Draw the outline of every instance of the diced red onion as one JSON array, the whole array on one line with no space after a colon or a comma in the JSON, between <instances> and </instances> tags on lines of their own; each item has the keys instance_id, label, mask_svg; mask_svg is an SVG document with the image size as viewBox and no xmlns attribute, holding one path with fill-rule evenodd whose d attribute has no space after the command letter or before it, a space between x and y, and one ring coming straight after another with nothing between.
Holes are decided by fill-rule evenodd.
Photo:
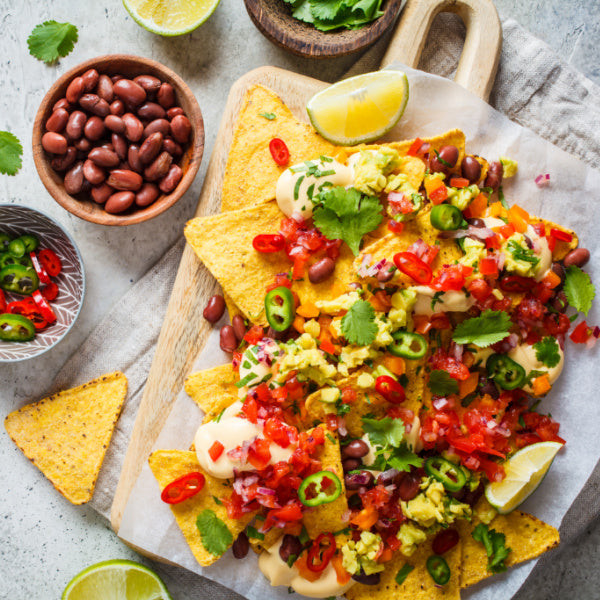
<instances>
[{"instance_id":1,"label":"diced red onion","mask_svg":"<svg viewBox=\"0 0 600 600\"><path fill-rule=\"evenodd\" d=\"M304 220L302 213L299 211L294 210L291 215L291 218L299 224L303 224Z\"/></svg>"},{"instance_id":2,"label":"diced red onion","mask_svg":"<svg viewBox=\"0 0 600 600\"><path fill-rule=\"evenodd\" d=\"M265 487L258 487L257 489L257 493L262 495L269 496L275 496L276 494L275 490Z\"/></svg>"},{"instance_id":3,"label":"diced red onion","mask_svg":"<svg viewBox=\"0 0 600 600\"><path fill-rule=\"evenodd\" d=\"M369 264L371 262L372 256L371 254L365 254L362 259L361 264L358 270L357 269L357 274L361 277L366 277L368 276Z\"/></svg>"},{"instance_id":4,"label":"diced red onion","mask_svg":"<svg viewBox=\"0 0 600 600\"><path fill-rule=\"evenodd\" d=\"M341 521L345 523L349 521L352 513L351 509L348 509L342 513L341 518L340 516Z\"/></svg>"},{"instance_id":5,"label":"diced red onion","mask_svg":"<svg viewBox=\"0 0 600 600\"><path fill-rule=\"evenodd\" d=\"M341 436L346 436L348 433L346 426L345 418L343 417L338 416L338 431Z\"/></svg>"},{"instance_id":6,"label":"diced red onion","mask_svg":"<svg viewBox=\"0 0 600 600\"><path fill-rule=\"evenodd\" d=\"M539 174L535 179L535 182L538 187L545 187L549 185L550 179L550 175L547 173L543 174Z\"/></svg>"},{"instance_id":7,"label":"diced red onion","mask_svg":"<svg viewBox=\"0 0 600 600\"><path fill-rule=\"evenodd\" d=\"M456 360L460 362L462 361L463 353L463 345L452 342L451 346L450 353Z\"/></svg>"},{"instance_id":8,"label":"diced red onion","mask_svg":"<svg viewBox=\"0 0 600 600\"><path fill-rule=\"evenodd\" d=\"M435 410L439 411L443 409L449 405L448 400L445 398L436 398L432 400L432 404Z\"/></svg>"},{"instance_id":9,"label":"diced red onion","mask_svg":"<svg viewBox=\"0 0 600 600\"><path fill-rule=\"evenodd\" d=\"M497 262L498 270L501 271L504 267L506 259L506 256L504 252L501 252L497 254Z\"/></svg>"},{"instance_id":10,"label":"diced red onion","mask_svg":"<svg viewBox=\"0 0 600 600\"><path fill-rule=\"evenodd\" d=\"M420 238L412 244L407 250L407 252L415 254L419 259L422 259L424 255L428 252L429 246Z\"/></svg>"}]
</instances>

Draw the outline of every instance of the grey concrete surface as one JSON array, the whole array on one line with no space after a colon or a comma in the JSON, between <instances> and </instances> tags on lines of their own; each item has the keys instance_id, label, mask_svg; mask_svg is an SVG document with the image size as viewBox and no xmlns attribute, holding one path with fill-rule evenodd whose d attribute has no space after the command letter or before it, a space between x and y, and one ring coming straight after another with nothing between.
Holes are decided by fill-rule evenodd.
<instances>
[{"instance_id":1,"label":"grey concrete surface","mask_svg":"<svg viewBox=\"0 0 600 600\"><path fill-rule=\"evenodd\" d=\"M144 31L131 20L119 0L0 0L0 128L12 131L24 142L24 165L17 177L0 176L0 197L4 201L27 204L42 209L62 223L75 237L85 258L88 286L84 308L75 328L63 342L38 360L14 365L0 365L0 411L2 415L43 394L58 369L117 300L175 241L194 209L229 87L240 75L257 66L271 64L333 81L355 61L354 57L318 62L298 59L271 45L253 26L240 0L223 0L210 20L193 34L173 39L164 39ZM154 57L179 72L195 92L204 113L206 129L206 152L201 171L188 193L174 208L155 220L139 226L127 228L103 228L72 217L50 199L37 175L30 152L30 135L34 114L44 93L61 73L89 57L119 51ZM105 523L90 509L74 507L64 500L12 444L2 427L0 431L0 475L4 485L0 503L0 599L23 600L57 599L71 577L89 564L111 558L143 559L123 545ZM596 82L600 84L600 2L580 0L496 0L501 15L515 18ZM534 591L518 597L522 600L576 597L586 600L600 597L600 527L596 522L574 546L564 550L559 572L549 573ZM28 55L26 40L33 27L47 19L72 22L79 27L79 40L73 53L51 68Z\"/></svg>"}]
</instances>

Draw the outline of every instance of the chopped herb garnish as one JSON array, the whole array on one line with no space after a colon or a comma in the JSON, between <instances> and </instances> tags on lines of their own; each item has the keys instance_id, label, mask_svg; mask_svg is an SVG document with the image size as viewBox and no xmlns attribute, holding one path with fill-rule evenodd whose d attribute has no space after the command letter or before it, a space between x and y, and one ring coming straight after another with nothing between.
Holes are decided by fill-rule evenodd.
<instances>
[{"instance_id":1,"label":"chopped herb garnish","mask_svg":"<svg viewBox=\"0 0 600 600\"><path fill-rule=\"evenodd\" d=\"M507 247L513 256L514 260L526 262L530 263L534 266L540 262L540 258L536 257L534 251L528 248L525 248L519 244L514 240L509 240Z\"/></svg>"},{"instance_id":2,"label":"chopped herb garnish","mask_svg":"<svg viewBox=\"0 0 600 600\"><path fill-rule=\"evenodd\" d=\"M498 194L501 205L507 210L510 208L507 201L506 200L504 195L502 186L500 186L498 190Z\"/></svg>"},{"instance_id":3,"label":"chopped herb garnish","mask_svg":"<svg viewBox=\"0 0 600 600\"><path fill-rule=\"evenodd\" d=\"M251 526L246 527L246 531L248 538L253 539L261 540L261 541L265 539L265 534L258 531L255 527Z\"/></svg>"},{"instance_id":4,"label":"chopped herb garnish","mask_svg":"<svg viewBox=\"0 0 600 600\"><path fill-rule=\"evenodd\" d=\"M268 120L272 120L276 119L276 114L274 113L262 112L264 113L259 113L259 117L260 116Z\"/></svg>"},{"instance_id":5,"label":"chopped herb garnish","mask_svg":"<svg viewBox=\"0 0 600 600\"><path fill-rule=\"evenodd\" d=\"M401 585L406 579L409 574L413 571L414 567L410 564L406 563L398 572L395 578L397 585Z\"/></svg>"},{"instance_id":6,"label":"chopped herb garnish","mask_svg":"<svg viewBox=\"0 0 600 600\"><path fill-rule=\"evenodd\" d=\"M297 200L299 196L299 193L300 187L302 183L305 178L305 176L300 176L296 182L294 189L294 199Z\"/></svg>"}]
</instances>

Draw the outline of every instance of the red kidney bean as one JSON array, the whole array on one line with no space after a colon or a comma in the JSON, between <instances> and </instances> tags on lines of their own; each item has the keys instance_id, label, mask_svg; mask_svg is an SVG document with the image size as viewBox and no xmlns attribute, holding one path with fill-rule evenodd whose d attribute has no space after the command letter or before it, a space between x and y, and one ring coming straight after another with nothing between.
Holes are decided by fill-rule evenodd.
<instances>
[{"instance_id":1,"label":"red kidney bean","mask_svg":"<svg viewBox=\"0 0 600 600\"><path fill-rule=\"evenodd\" d=\"M282 560L287 563L291 556L299 557L303 549L303 545L298 537L291 534L284 534L279 550L279 555Z\"/></svg>"},{"instance_id":2,"label":"red kidney bean","mask_svg":"<svg viewBox=\"0 0 600 600\"><path fill-rule=\"evenodd\" d=\"M342 447L342 452L341 454L343 458L361 458L365 456L369 453L369 448L365 441L361 439L355 439L348 444Z\"/></svg>"},{"instance_id":3,"label":"red kidney bean","mask_svg":"<svg viewBox=\"0 0 600 600\"><path fill-rule=\"evenodd\" d=\"M88 153L92 146L91 143L87 138L83 137L74 142L74 144L75 148L81 152Z\"/></svg>"},{"instance_id":4,"label":"red kidney bean","mask_svg":"<svg viewBox=\"0 0 600 600\"><path fill-rule=\"evenodd\" d=\"M226 306L225 301L223 295L218 294L211 297L203 311L203 317L208 321L213 324L220 320L224 313Z\"/></svg>"},{"instance_id":5,"label":"red kidney bean","mask_svg":"<svg viewBox=\"0 0 600 600\"><path fill-rule=\"evenodd\" d=\"M335 269L335 263L330 257L326 257L321 259L309 267L308 272L308 276L311 283L319 283L324 281L332 275Z\"/></svg>"},{"instance_id":6,"label":"red kidney bean","mask_svg":"<svg viewBox=\"0 0 600 600\"><path fill-rule=\"evenodd\" d=\"M166 114L165 110L158 104L153 102L146 102L137 109L137 113L140 118L147 120L152 120L160 118L164 118Z\"/></svg>"},{"instance_id":7,"label":"red kidney bean","mask_svg":"<svg viewBox=\"0 0 600 600\"><path fill-rule=\"evenodd\" d=\"M153 76L149 75L141 75L134 78L133 81L143 88L147 93L151 93L155 94L161 86L161 81L157 78Z\"/></svg>"},{"instance_id":8,"label":"red kidney bean","mask_svg":"<svg viewBox=\"0 0 600 600\"><path fill-rule=\"evenodd\" d=\"M121 79L125 78L121 75L114 75L110 77L113 84Z\"/></svg>"},{"instance_id":9,"label":"red kidney bean","mask_svg":"<svg viewBox=\"0 0 600 600\"><path fill-rule=\"evenodd\" d=\"M353 471L359 469L362 465L362 461L357 458L347 458L342 461L343 470L346 474L346 472Z\"/></svg>"},{"instance_id":10,"label":"red kidney bean","mask_svg":"<svg viewBox=\"0 0 600 600\"><path fill-rule=\"evenodd\" d=\"M189 139L191 131L191 124L189 120L186 116L182 115L176 115L172 120L170 125L172 134L174 139L181 144L187 143Z\"/></svg>"},{"instance_id":11,"label":"red kidney bean","mask_svg":"<svg viewBox=\"0 0 600 600\"><path fill-rule=\"evenodd\" d=\"M100 98L104 99L107 103L112 103L114 98L113 84L111 78L104 74L99 76L98 84L96 92Z\"/></svg>"},{"instance_id":12,"label":"red kidney bean","mask_svg":"<svg viewBox=\"0 0 600 600\"><path fill-rule=\"evenodd\" d=\"M69 119L69 113L63 108L55 110L46 122L46 130L51 132L60 133L64 130Z\"/></svg>"},{"instance_id":13,"label":"red kidney bean","mask_svg":"<svg viewBox=\"0 0 600 600\"><path fill-rule=\"evenodd\" d=\"M484 187L490 187L496 192L502 183L503 177L503 167L500 161L495 161L489 164L488 171L484 183Z\"/></svg>"},{"instance_id":14,"label":"red kidney bean","mask_svg":"<svg viewBox=\"0 0 600 600\"><path fill-rule=\"evenodd\" d=\"M444 554L459 543L459 532L454 528L449 528L441 531L436 535L432 543L432 549L435 554L440 555Z\"/></svg>"},{"instance_id":15,"label":"red kidney bean","mask_svg":"<svg viewBox=\"0 0 600 600\"><path fill-rule=\"evenodd\" d=\"M116 169L110 172L107 182L108 184L118 190L137 191L141 188L143 181L141 175L131 170Z\"/></svg>"},{"instance_id":16,"label":"red kidney bean","mask_svg":"<svg viewBox=\"0 0 600 600\"><path fill-rule=\"evenodd\" d=\"M564 266L559 262L553 262L551 266L551 270L560 278L562 284L564 283L566 276L566 272Z\"/></svg>"},{"instance_id":17,"label":"red kidney bean","mask_svg":"<svg viewBox=\"0 0 600 600\"><path fill-rule=\"evenodd\" d=\"M249 549L249 542L247 534L243 531L239 533L239 534L232 546L232 553L236 559L242 559L246 557L248 553Z\"/></svg>"},{"instance_id":18,"label":"red kidney bean","mask_svg":"<svg viewBox=\"0 0 600 600\"><path fill-rule=\"evenodd\" d=\"M163 141L162 149L175 157L180 157L183 153L182 147L170 138L165 138Z\"/></svg>"},{"instance_id":19,"label":"red kidney bean","mask_svg":"<svg viewBox=\"0 0 600 600\"><path fill-rule=\"evenodd\" d=\"M224 325L220 331L220 346L223 351L229 353L233 353L237 347L237 342L236 338L235 333L231 325Z\"/></svg>"},{"instance_id":20,"label":"red kidney bean","mask_svg":"<svg viewBox=\"0 0 600 600\"><path fill-rule=\"evenodd\" d=\"M142 86L132 80L126 79L119 79L113 86L114 94L124 102L132 106L137 106L143 103L146 99L146 92Z\"/></svg>"},{"instance_id":21,"label":"red kidney bean","mask_svg":"<svg viewBox=\"0 0 600 600\"><path fill-rule=\"evenodd\" d=\"M352 575L352 579L361 584L366 585L379 585L381 577L379 572L366 575L362 571Z\"/></svg>"},{"instance_id":22,"label":"red kidney bean","mask_svg":"<svg viewBox=\"0 0 600 600\"><path fill-rule=\"evenodd\" d=\"M60 172L67 170L75 161L77 154L77 150L73 146L69 146L65 154L58 156L54 157L51 162L51 165L54 170Z\"/></svg>"},{"instance_id":23,"label":"red kidney bean","mask_svg":"<svg viewBox=\"0 0 600 600\"><path fill-rule=\"evenodd\" d=\"M86 123L87 117L83 111L76 110L70 114L66 127L66 133L70 139L76 140L80 138L83 134L84 127Z\"/></svg>"},{"instance_id":24,"label":"red kidney bean","mask_svg":"<svg viewBox=\"0 0 600 600\"><path fill-rule=\"evenodd\" d=\"M128 155L127 159L133 171L139 172L141 173L143 171L144 167L139 158L139 146L134 144L130 144L128 151Z\"/></svg>"},{"instance_id":25,"label":"red kidney bean","mask_svg":"<svg viewBox=\"0 0 600 600\"><path fill-rule=\"evenodd\" d=\"M124 103L120 100L114 100L110 105L110 113L117 116L122 116L125 112L125 108Z\"/></svg>"},{"instance_id":26,"label":"red kidney bean","mask_svg":"<svg viewBox=\"0 0 600 600\"><path fill-rule=\"evenodd\" d=\"M141 145L138 153L139 159L144 165L151 163L156 157L161 150L162 147L163 137L162 133L157 132L146 138L146 140Z\"/></svg>"},{"instance_id":27,"label":"red kidney bean","mask_svg":"<svg viewBox=\"0 0 600 600\"><path fill-rule=\"evenodd\" d=\"M169 122L165 119L155 119L148 124L144 129L143 134L145 138L157 132L162 132L163 136L167 136L170 132L170 126Z\"/></svg>"},{"instance_id":28,"label":"red kidney bean","mask_svg":"<svg viewBox=\"0 0 600 600\"><path fill-rule=\"evenodd\" d=\"M168 172L173 159L171 155L163 151L149 166L145 168L144 173L145 178L149 181L157 181L163 178Z\"/></svg>"},{"instance_id":29,"label":"red kidney bean","mask_svg":"<svg viewBox=\"0 0 600 600\"><path fill-rule=\"evenodd\" d=\"M412 500L420 492L421 478L414 472L409 473L401 472L396 483L399 496L401 500L406 501Z\"/></svg>"},{"instance_id":30,"label":"red kidney bean","mask_svg":"<svg viewBox=\"0 0 600 600\"><path fill-rule=\"evenodd\" d=\"M448 173L456 164L459 154L458 148L452 145L442 146L437 155L433 150L430 152L429 165L432 172L439 172Z\"/></svg>"},{"instance_id":31,"label":"red kidney bean","mask_svg":"<svg viewBox=\"0 0 600 600\"><path fill-rule=\"evenodd\" d=\"M110 142L105 142L99 146L97 147L109 150L112 152L114 152L114 147L112 143Z\"/></svg>"},{"instance_id":32,"label":"red kidney bean","mask_svg":"<svg viewBox=\"0 0 600 600\"><path fill-rule=\"evenodd\" d=\"M175 103L175 92L173 87L169 84L165 82L166 83L162 83L157 93L157 101L164 109L168 109L172 107Z\"/></svg>"},{"instance_id":33,"label":"red kidney bean","mask_svg":"<svg viewBox=\"0 0 600 600\"><path fill-rule=\"evenodd\" d=\"M573 266L582 267L589 261L590 257L590 251L584 248L576 248L568 253L564 258L563 262L566 267Z\"/></svg>"},{"instance_id":34,"label":"red kidney bean","mask_svg":"<svg viewBox=\"0 0 600 600\"><path fill-rule=\"evenodd\" d=\"M181 180L183 176L183 172L181 168L176 164L172 164L164 178L160 181L159 185L159 189L165 194L170 193L175 189Z\"/></svg>"},{"instance_id":35,"label":"red kidney bean","mask_svg":"<svg viewBox=\"0 0 600 600\"><path fill-rule=\"evenodd\" d=\"M114 115L108 115L104 120L104 125L111 131L119 134L124 133L125 129L125 124L122 119L118 116Z\"/></svg>"},{"instance_id":36,"label":"red kidney bean","mask_svg":"<svg viewBox=\"0 0 600 600\"><path fill-rule=\"evenodd\" d=\"M96 86L98 82L99 78L99 72L95 69L90 69L80 76L84 82L84 88L86 92L91 92Z\"/></svg>"},{"instance_id":37,"label":"red kidney bean","mask_svg":"<svg viewBox=\"0 0 600 600\"><path fill-rule=\"evenodd\" d=\"M83 163L83 172L85 179L93 185L97 185L101 183L105 180L106 176L104 171L96 164L89 158Z\"/></svg>"},{"instance_id":38,"label":"red kidney bean","mask_svg":"<svg viewBox=\"0 0 600 600\"><path fill-rule=\"evenodd\" d=\"M64 186L67 193L72 195L80 193L82 191L84 182L83 167L83 162L77 162L66 174L64 180Z\"/></svg>"},{"instance_id":39,"label":"red kidney bean","mask_svg":"<svg viewBox=\"0 0 600 600\"><path fill-rule=\"evenodd\" d=\"M71 105L66 98L62 98L56 102L53 107L53 112L57 110L62 109L69 111L73 109Z\"/></svg>"},{"instance_id":40,"label":"red kidney bean","mask_svg":"<svg viewBox=\"0 0 600 600\"><path fill-rule=\"evenodd\" d=\"M160 193L159 189L157 185L152 183L144 183L140 189L136 194L135 204L140 207L145 207L151 204L159 197Z\"/></svg>"},{"instance_id":41,"label":"red kidney bean","mask_svg":"<svg viewBox=\"0 0 600 600\"><path fill-rule=\"evenodd\" d=\"M120 158L113 150L102 147L97 147L90 151L88 155L88 158L99 167L110 168L116 167L120 162Z\"/></svg>"},{"instance_id":42,"label":"red kidney bean","mask_svg":"<svg viewBox=\"0 0 600 600\"><path fill-rule=\"evenodd\" d=\"M166 113L167 116L169 120L171 120L176 116L185 114L182 108L180 107L171 107Z\"/></svg>"},{"instance_id":43,"label":"red kidney bean","mask_svg":"<svg viewBox=\"0 0 600 600\"><path fill-rule=\"evenodd\" d=\"M142 136L144 131L144 127L141 121L133 114L128 112L123 115L122 119L125 124L125 135L128 140L132 142L136 142L140 140Z\"/></svg>"},{"instance_id":44,"label":"red kidney bean","mask_svg":"<svg viewBox=\"0 0 600 600\"><path fill-rule=\"evenodd\" d=\"M122 136L116 133L111 134L111 139L114 150L121 161L127 160L128 148L127 142L125 140Z\"/></svg>"},{"instance_id":45,"label":"red kidney bean","mask_svg":"<svg viewBox=\"0 0 600 600\"><path fill-rule=\"evenodd\" d=\"M42 137L41 143L44 149L48 152L53 154L57 154L61 155L66 153L68 145L67 140L64 136L58 133L52 132L46 132Z\"/></svg>"},{"instance_id":46,"label":"red kidney bean","mask_svg":"<svg viewBox=\"0 0 600 600\"><path fill-rule=\"evenodd\" d=\"M131 207L135 199L135 194L130 191L121 191L113 194L109 197L104 206L104 210L109 213L120 213Z\"/></svg>"},{"instance_id":47,"label":"red kidney bean","mask_svg":"<svg viewBox=\"0 0 600 600\"><path fill-rule=\"evenodd\" d=\"M110 106L107 101L101 98L97 94L83 94L79 100L79 105L85 110L95 115L103 118L110 114Z\"/></svg>"},{"instance_id":48,"label":"red kidney bean","mask_svg":"<svg viewBox=\"0 0 600 600\"><path fill-rule=\"evenodd\" d=\"M72 104L74 104L78 102L84 91L85 87L85 83L82 77L76 77L71 81L66 90L65 96L67 101Z\"/></svg>"},{"instance_id":49,"label":"red kidney bean","mask_svg":"<svg viewBox=\"0 0 600 600\"><path fill-rule=\"evenodd\" d=\"M238 343L241 343L247 331L247 328L244 320L242 316L236 313L232 319L232 326L237 339Z\"/></svg>"},{"instance_id":50,"label":"red kidney bean","mask_svg":"<svg viewBox=\"0 0 600 600\"><path fill-rule=\"evenodd\" d=\"M115 190L105 183L98 186L92 187L91 191L91 195L94 201L99 204L104 204L114 192Z\"/></svg>"},{"instance_id":51,"label":"red kidney bean","mask_svg":"<svg viewBox=\"0 0 600 600\"><path fill-rule=\"evenodd\" d=\"M362 487L369 487L373 485L374 481L374 475L369 471L363 470L358 473L347 473L344 478L345 484L346 489L351 490L356 490Z\"/></svg>"},{"instance_id":52,"label":"red kidney bean","mask_svg":"<svg viewBox=\"0 0 600 600\"><path fill-rule=\"evenodd\" d=\"M91 116L87 121L84 127L84 133L85 137L92 141L97 141L104 135L105 129L103 120L97 116Z\"/></svg>"},{"instance_id":53,"label":"red kidney bean","mask_svg":"<svg viewBox=\"0 0 600 600\"><path fill-rule=\"evenodd\" d=\"M478 182L481 176L481 165L474 157L470 156L465 156L462 161L461 166L461 173L464 178L468 179L471 184Z\"/></svg>"}]
</instances>

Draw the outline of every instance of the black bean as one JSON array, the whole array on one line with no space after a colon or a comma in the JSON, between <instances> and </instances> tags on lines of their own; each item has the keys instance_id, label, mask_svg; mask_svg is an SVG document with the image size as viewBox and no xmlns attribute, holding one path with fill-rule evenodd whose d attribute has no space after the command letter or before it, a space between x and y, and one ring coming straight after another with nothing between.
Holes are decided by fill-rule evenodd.
<instances>
[{"instance_id":1,"label":"black bean","mask_svg":"<svg viewBox=\"0 0 600 600\"><path fill-rule=\"evenodd\" d=\"M232 546L232 550L233 554L236 559L241 559L245 557L248 553L249 549L249 541L246 533L242 531L238 536Z\"/></svg>"},{"instance_id":2,"label":"black bean","mask_svg":"<svg viewBox=\"0 0 600 600\"><path fill-rule=\"evenodd\" d=\"M369 447L364 440L360 439L355 439L348 444L342 447L341 453L343 458L361 458L367 455L369 451Z\"/></svg>"},{"instance_id":3,"label":"black bean","mask_svg":"<svg viewBox=\"0 0 600 600\"><path fill-rule=\"evenodd\" d=\"M282 542L279 549L279 553L280 557L283 561L287 563L291 556L299 556L303 549L302 543L300 542L299 538L293 535L289 534L285 534L283 537Z\"/></svg>"}]
</instances>

